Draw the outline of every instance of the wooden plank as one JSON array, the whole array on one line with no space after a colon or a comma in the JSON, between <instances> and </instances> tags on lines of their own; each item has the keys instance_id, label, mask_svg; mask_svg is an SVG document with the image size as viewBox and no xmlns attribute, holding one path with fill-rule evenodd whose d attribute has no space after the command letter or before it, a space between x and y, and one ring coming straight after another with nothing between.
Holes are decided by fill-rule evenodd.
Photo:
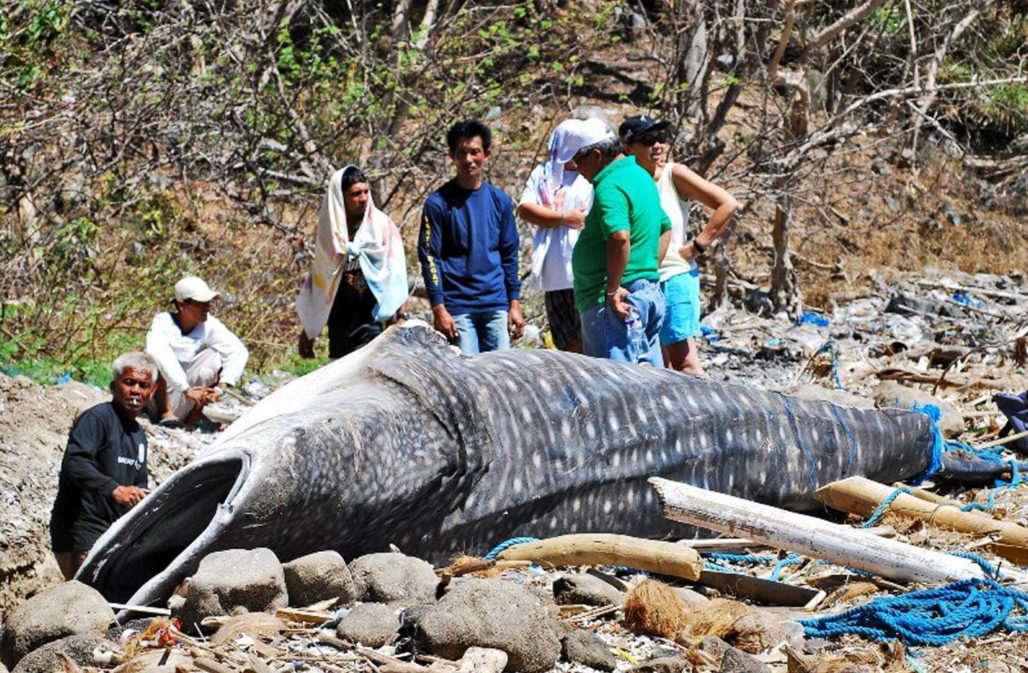
<instances>
[{"instance_id":1,"label":"wooden plank","mask_svg":"<svg viewBox=\"0 0 1028 673\"><path fill-rule=\"evenodd\" d=\"M513 546L500 553L498 558L505 560L525 560L549 564L556 567L576 565L623 565L659 574L694 580L699 578L703 565L703 560L695 550L675 543L609 534L573 534Z\"/></svg>"},{"instance_id":2,"label":"wooden plank","mask_svg":"<svg viewBox=\"0 0 1028 673\"><path fill-rule=\"evenodd\" d=\"M894 580L937 584L956 580L982 577L982 570L972 561L946 554L916 547L894 540L881 538L856 529L731 496L660 478L652 478L648 481L655 489L664 515L673 520L714 530L727 535L743 535L770 545L848 567L853 567ZM1007 571L1018 582L1028 582L1028 573Z\"/></svg>"}]
</instances>

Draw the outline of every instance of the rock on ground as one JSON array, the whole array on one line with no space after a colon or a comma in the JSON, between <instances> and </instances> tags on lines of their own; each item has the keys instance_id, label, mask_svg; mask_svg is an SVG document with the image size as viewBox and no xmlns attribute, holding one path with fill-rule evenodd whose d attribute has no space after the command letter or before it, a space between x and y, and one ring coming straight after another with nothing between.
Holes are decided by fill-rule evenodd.
<instances>
[{"instance_id":1,"label":"rock on ground","mask_svg":"<svg viewBox=\"0 0 1028 673\"><path fill-rule=\"evenodd\" d=\"M414 603L434 601L438 580L431 565L423 560L397 553L376 553L359 557L350 563L349 569L354 582L357 600L368 602L405 602Z\"/></svg>"},{"instance_id":2,"label":"rock on ground","mask_svg":"<svg viewBox=\"0 0 1028 673\"><path fill-rule=\"evenodd\" d=\"M36 649L24 657L13 669L13 673L66 673L67 669L62 654L66 656L74 663L82 667L96 667L92 654L95 649L106 642L104 638L97 634L82 634L69 636L56 641L51 642ZM108 645L113 648L113 644Z\"/></svg>"},{"instance_id":3,"label":"rock on ground","mask_svg":"<svg viewBox=\"0 0 1028 673\"><path fill-rule=\"evenodd\" d=\"M634 668L630 669L633 673L690 673L693 669L692 664L684 657L664 657L647 661Z\"/></svg>"},{"instance_id":4,"label":"rock on ground","mask_svg":"<svg viewBox=\"0 0 1028 673\"><path fill-rule=\"evenodd\" d=\"M43 591L22 604L7 617L0 646L0 659L8 666L14 666L25 656L39 647L67 636L92 633L104 634L109 626L115 623L115 615L102 595L94 589L78 581L62 583Z\"/></svg>"},{"instance_id":5,"label":"rock on ground","mask_svg":"<svg viewBox=\"0 0 1028 673\"><path fill-rule=\"evenodd\" d=\"M614 605L619 606L623 603L626 594L599 578L589 574L564 575L553 582L553 592L557 604L562 605L582 604L599 605Z\"/></svg>"},{"instance_id":6,"label":"rock on ground","mask_svg":"<svg viewBox=\"0 0 1028 673\"><path fill-rule=\"evenodd\" d=\"M955 407L939 398L932 395L928 392L905 386L893 381L885 381L874 388L874 398L878 408L896 407L910 409L915 402L920 405L931 404L938 406L941 412L939 426L945 436L956 436L965 430L965 423L962 415Z\"/></svg>"},{"instance_id":7,"label":"rock on ground","mask_svg":"<svg viewBox=\"0 0 1028 673\"><path fill-rule=\"evenodd\" d=\"M522 586L501 580L467 580L456 586L425 612L418 621L418 646L436 655L451 659L459 659L469 647L476 646L503 650L509 655L508 670L537 673L551 669L561 652L557 621L551 617L547 607L537 595Z\"/></svg>"},{"instance_id":8,"label":"rock on ground","mask_svg":"<svg viewBox=\"0 0 1028 673\"><path fill-rule=\"evenodd\" d=\"M342 604L349 604L353 602L356 590L349 568L341 555L334 551L322 551L298 558L283 565L283 570L290 604L299 607L310 605L320 601L335 598Z\"/></svg>"},{"instance_id":9,"label":"rock on ground","mask_svg":"<svg viewBox=\"0 0 1028 673\"><path fill-rule=\"evenodd\" d=\"M732 647L727 650L723 656L719 673L770 673L770 669L766 664L755 657L736 648Z\"/></svg>"},{"instance_id":10,"label":"rock on ground","mask_svg":"<svg viewBox=\"0 0 1028 673\"><path fill-rule=\"evenodd\" d=\"M341 619L337 629L337 634L339 638L355 643L360 643L369 647L381 647L391 643L395 638L399 625L397 610L387 605L379 603L366 603L357 606L352 609Z\"/></svg>"},{"instance_id":11,"label":"rock on ground","mask_svg":"<svg viewBox=\"0 0 1028 673\"><path fill-rule=\"evenodd\" d=\"M108 398L104 392L77 382L45 388L22 376L12 377L0 374L0 578L0 619L16 607L23 598L63 580L51 553L48 527L51 508L56 494L57 477L64 448L73 420L82 411Z\"/></svg>"},{"instance_id":12,"label":"rock on ground","mask_svg":"<svg viewBox=\"0 0 1028 673\"><path fill-rule=\"evenodd\" d=\"M574 629L567 633L562 641L562 657L565 661L581 664L600 671L614 671L617 667L617 660L605 643L593 633L579 629Z\"/></svg>"},{"instance_id":13,"label":"rock on ground","mask_svg":"<svg viewBox=\"0 0 1028 673\"><path fill-rule=\"evenodd\" d=\"M473 647L467 650L459 663L458 673L498 673L506 667L508 660L507 654L501 650Z\"/></svg>"},{"instance_id":14,"label":"rock on ground","mask_svg":"<svg viewBox=\"0 0 1028 673\"><path fill-rule=\"evenodd\" d=\"M263 612L287 606L288 602L284 574L279 560L271 550L265 547L251 550L228 550L210 554L201 561L196 573L190 578L180 616L185 630L191 630L206 617L225 615L241 612Z\"/></svg>"},{"instance_id":15,"label":"rock on ground","mask_svg":"<svg viewBox=\"0 0 1028 673\"><path fill-rule=\"evenodd\" d=\"M872 409L876 406L874 400L843 390L835 389L830 389L820 385L811 383L800 386L793 394L799 399L817 401L826 401L841 406L866 409Z\"/></svg>"}]
</instances>

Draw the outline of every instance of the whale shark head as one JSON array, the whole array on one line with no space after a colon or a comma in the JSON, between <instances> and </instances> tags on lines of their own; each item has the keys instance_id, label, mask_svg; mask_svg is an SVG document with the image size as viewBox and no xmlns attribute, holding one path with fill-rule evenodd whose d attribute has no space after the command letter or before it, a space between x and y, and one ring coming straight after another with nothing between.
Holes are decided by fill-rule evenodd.
<instances>
[{"instance_id":1,"label":"whale shark head","mask_svg":"<svg viewBox=\"0 0 1028 673\"><path fill-rule=\"evenodd\" d=\"M375 540L365 532L385 527L383 516L410 517L410 504L424 496L424 489L438 487L439 480L424 475L452 473L451 458L425 446L445 446L448 442L427 440L461 434L458 413L446 423L444 405L419 387L443 362L461 359L431 328L416 324L392 330L362 349L283 386L250 409L224 432L218 441L169 478L100 537L77 576L115 602L144 605L167 598L209 552L232 548L270 547L284 561L306 553L326 549L379 550L396 539ZM411 410L427 406L434 413L420 414Z\"/></svg>"}]
</instances>

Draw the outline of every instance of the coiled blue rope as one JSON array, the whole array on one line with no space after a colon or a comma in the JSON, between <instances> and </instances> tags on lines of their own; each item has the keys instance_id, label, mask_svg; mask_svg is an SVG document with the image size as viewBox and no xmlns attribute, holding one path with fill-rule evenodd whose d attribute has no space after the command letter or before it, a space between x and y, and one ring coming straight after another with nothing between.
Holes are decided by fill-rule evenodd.
<instances>
[{"instance_id":1,"label":"coiled blue rope","mask_svg":"<svg viewBox=\"0 0 1028 673\"><path fill-rule=\"evenodd\" d=\"M898 639L908 645L942 646L957 639L980 637L1000 628L1016 631L1028 631L1028 594L1001 585L990 579L967 579L941 587L918 591L900 596L879 598L867 604L839 614L800 621L809 637L831 638L847 634L856 634L881 643Z\"/></svg>"},{"instance_id":2,"label":"coiled blue rope","mask_svg":"<svg viewBox=\"0 0 1028 673\"><path fill-rule=\"evenodd\" d=\"M515 537L500 543L484 556L484 559L489 560L495 559L498 555L508 548L516 545L534 542L538 542L540 538L530 537Z\"/></svg>"}]
</instances>

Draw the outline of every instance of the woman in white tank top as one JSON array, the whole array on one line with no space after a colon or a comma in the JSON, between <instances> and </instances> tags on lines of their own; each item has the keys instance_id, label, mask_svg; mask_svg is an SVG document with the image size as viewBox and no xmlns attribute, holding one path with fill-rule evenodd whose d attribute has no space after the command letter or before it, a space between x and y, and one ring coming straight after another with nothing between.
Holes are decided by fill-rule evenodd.
<instances>
[{"instance_id":1,"label":"woman in white tank top","mask_svg":"<svg viewBox=\"0 0 1028 673\"><path fill-rule=\"evenodd\" d=\"M657 184L662 206L672 223L671 241L659 268L661 286L666 298L665 321L660 334L665 366L699 376L703 374L695 343L695 337L699 331L699 278L695 260L709 249L725 231L739 204L726 190L704 179L683 165L668 161L667 122L655 120L645 114L626 118L618 130L627 154L635 157L637 163L651 174ZM693 237L688 228L690 201L698 201L714 211L699 234Z\"/></svg>"}]
</instances>

